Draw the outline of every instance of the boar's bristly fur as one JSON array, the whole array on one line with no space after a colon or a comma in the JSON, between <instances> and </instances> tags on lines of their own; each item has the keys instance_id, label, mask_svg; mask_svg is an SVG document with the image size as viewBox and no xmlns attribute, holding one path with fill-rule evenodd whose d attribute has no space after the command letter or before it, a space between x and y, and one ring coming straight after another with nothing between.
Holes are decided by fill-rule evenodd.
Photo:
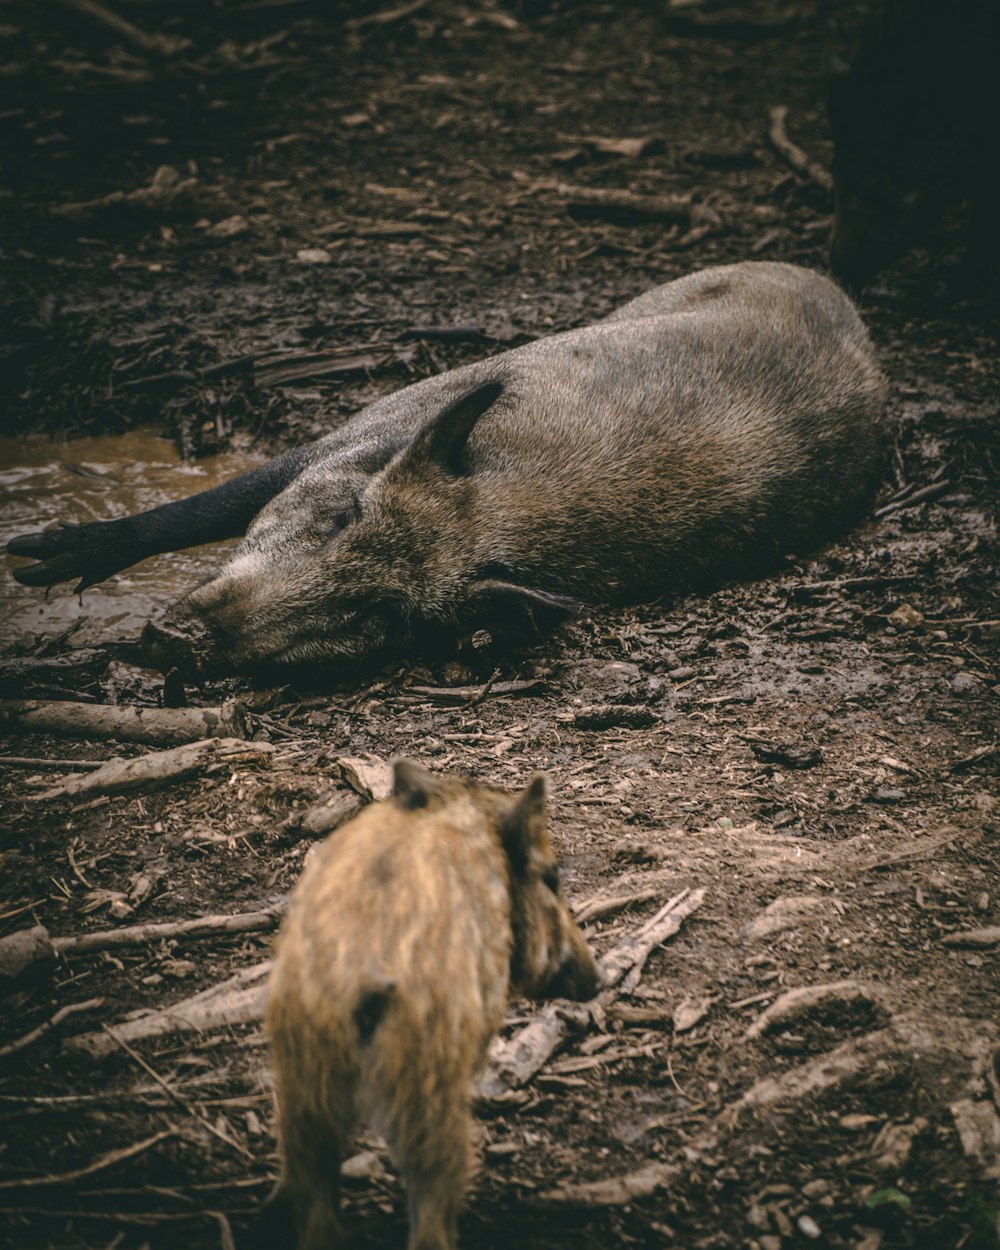
<instances>
[{"instance_id":1,"label":"boar's bristly fur","mask_svg":"<svg viewBox=\"0 0 1000 1250\"><path fill-rule=\"evenodd\" d=\"M301 474L260 512L228 564L145 636L149 656L162 666L245 667L276 661L334 661L370 655L431 630L491 622L512 613L551 614L580 603L639 601L761 571L782 554L817 544L863 512L881 472L885 383L861 320L843 292L824 276L792 265L757 262L705 270L647 292L597 324L538 341L488 360L425 380L376 402L357 416L360 452L352 452L347 426L332 437L328 456L319 442ZM390 430L381 459L371 448L372 430Z\"/></svg>"},{"instance_id":2,"label":"boar's bristly fur","mask_svg":"<svg viewBox=\"0 0 1000 1250\"><path fill-rule=\"evenodd\" d=\"M591 997L599 987L599 972L562 896L547 834L544 779L540 774L517 796L430 774L410 761L398 761L393 798L370 807L328 839L298 882L282 929L269 994L267 1021L276 1076L282 1168L279 1197L292 1206L300 1250L329 1250L344 1244L338 1211L339 1168L356 1124L365 1123L383 1135L407 1185L411 1250L450 1250L455 1245L457 1216L471 1165L471 1084L503 1019L509 988L534 996Z\"/></svg>"}]
</instances>

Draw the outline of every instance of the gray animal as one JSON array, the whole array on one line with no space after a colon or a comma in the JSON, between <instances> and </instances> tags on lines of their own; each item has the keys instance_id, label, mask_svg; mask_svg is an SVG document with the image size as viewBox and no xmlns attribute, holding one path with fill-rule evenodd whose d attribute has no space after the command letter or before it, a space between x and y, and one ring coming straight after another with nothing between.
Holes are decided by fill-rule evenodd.
<instances>
[{"instance_id":1,"label":"gray animal","mask_svg":"<svg viewBox=\"0 0 1000 1250\"><path fill-rule=\"evenodd\" d=\"M471 1162L471 1086L504 1015L509 988L536 997L591 998L600 987L601 975L562 895L556 862L548 844L545 778L539 773L517 797L452 778L437 778L410 761L397 761L392 799L368 808L327 840L296 886L282 929L269 989L267 1023L276 1075L282 1160L282 1179L272 1202L277 1217L290 1204L301 1250L334 1250L344 1244L339 1215L339 1170L357 1122L367 1123L383 1135L407 1185L411 1250L453 1250L458 1214Z\"/></svg>"},{"instance_id":2,"label":"gray animal","mask_svg":"<svg viewBox=\"0 0 1000 1250\"><path fill-rule=\"evenodd\" d=\"M196 542L251 522L245 537L226 565L142 635L147 655L160 667L204 671L249 668L274 661L340 663L418 641L421 632L557 614L582 603L643 601L763 570L780 555L816 545L861 514L881 473L885 384L864 327L848 297L825 276L788 264L749 262L700 271L645 293L600 321L419 382L370 405L332 435L217 490L135 518L18 538L8 548L44 561L16 575L37 585L78 575L89 585L110 563ZM101 557L103 526L115 527L115 557Z\"/></svg>"}]
</instances>

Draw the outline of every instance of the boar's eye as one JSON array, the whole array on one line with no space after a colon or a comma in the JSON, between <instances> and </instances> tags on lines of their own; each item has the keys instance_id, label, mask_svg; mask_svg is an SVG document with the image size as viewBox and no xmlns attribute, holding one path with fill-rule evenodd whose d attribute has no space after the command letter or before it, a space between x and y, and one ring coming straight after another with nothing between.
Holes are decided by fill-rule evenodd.
<instances>
[{"instance_id":1,"label":"boar's eye","mask_svg":"<svg viewBox=\"0 0 1000 1250\"><path fill-rule=\"evenodd\" d=\"M542 883L555 895L559 895L560 891L560 877L558 868L554 865L545 870L542 875Z\"/></svg>"},{"instance_id":2,"label":"boar's eye","mask_svg":"<svg viewBox=\"0 0 1000 1250\"><path fill-rule=\"evenodd\" d=\"M334 516L331 531L331 535L335 535L355 522L360 519L360 507L356 501L350 508L339 512Z\"/></svg>"}]
</instances>

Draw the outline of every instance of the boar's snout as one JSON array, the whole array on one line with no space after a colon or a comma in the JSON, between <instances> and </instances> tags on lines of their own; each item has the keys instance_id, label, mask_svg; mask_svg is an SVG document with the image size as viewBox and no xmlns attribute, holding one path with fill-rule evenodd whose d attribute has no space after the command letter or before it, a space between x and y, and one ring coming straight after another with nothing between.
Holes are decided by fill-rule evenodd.
<instances>
[{"instance_id":1,"label":"boar's snout","mask_svg":"<svg viewBox=\"0 0 1000 1250\"><path fill-rule=\"evenodd\" d=\"M587 1001L593 998L603 986L604 980L600 969L582 936L575 933L576 940L572 943L571 950L557 970L547 990L547 997L559 997L577 1001Z\"/></svg>"},{"instance_id":2,"label":"boar's snout","mask_svg":"<svg viewBox=\"0 0 1000 1250\"><path fill-rule=\"evenodd\" d=\"M210 657L215 648L208 629L195 618L181 622L166 618L157 623L147 622L140 635L140 645L145 660L153 667L165 673L175 669L188 678L202 676L210 667Z\"/></svg>"}]
</instances>

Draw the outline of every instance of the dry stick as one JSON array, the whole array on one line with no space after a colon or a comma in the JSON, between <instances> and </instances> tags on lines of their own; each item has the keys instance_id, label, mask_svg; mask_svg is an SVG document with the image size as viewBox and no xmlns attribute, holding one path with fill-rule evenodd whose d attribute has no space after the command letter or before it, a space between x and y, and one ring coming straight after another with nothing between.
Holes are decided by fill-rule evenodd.
<instances>
[{"instance_id":1,"label":"dry stick","mask_svg":"<svg viewBox=\"0 0 1000 1250\"><path fill-rule=\"evenodd\" d=\"M833 190L833 180L831 174L825 167L814 161L788 137L785 127L788 110L787 106L776 106L769 109L770 124L769 139L776 151L798 172L809 178L826 191Z\"/></svg>"},{"instance_id":2,"label":"dry stick","mask_svg":"<svg viewBox=\"0 0 1000 1250\"><path fill-rule=\"evenodd\" d=\"M85 16L89 17L119 35L143 54L166 55L178 51L189 44L188 40L159 35L150 35L96 0L61 0L65 6Z\"/></svg>"},{"instance_id":3,"label":"dry stick","mask_svg":"<svg viewBox=\"0 0 1000 1250\"><path fill-rule=\"evenodd\" d=\"M350 30L357 31L369 26L384 26L416 13L427 6L430 0L410 0L410 2L394 8L381 10L369 15L347 21L343 24Z\"/></svg>"},{"instance_id":4,"label":"dry stick","mask_svg":"<svg viewBox=\"0 0 1000 1250\"><path fill-rule=\"evenodd\" d=\"M499 667L495 669L477 694L469 698L465 706L471 708L480 704L486 699L502 671Z\"/></svg>"},{"instance_id":5,"label":"dry stick","mask_svg":"<svg viewBox=\"0 0 1000 1250\"><path fill-rule=\"evenodd\" d=\"M49 759L37 757L0 756L0 766L6 765L13 768L36 769L40 770L80 772L90 772L100 767L104 761L78 760L68 759Z\"/></svg>"},{"instance_id":6,"label":"dry stick","mask_svg":"<svg viewBox=\"0 0 1000 1250\"><path fill-rule=\"evenodd\" d=\"M64 736L90 738L114 738L162 746L172 746L212 737L246 738L248 734L247 716L237 700L228 700L220 707L186 708L175 709L133 706L124 707L64 701L0 699L0 725L10 725L26 731L40 731Z\"/></svg>"},{"instance_id":7,"label":"dry stick","mask_svg":"<svg viewBox=\"0 0 1000 1250\"><path fill-rule=\"evenodd\" d=\"M195 1030L202 1031L239 1024L259 1022L263 1016L266 995L264 981L272 965L272 960L266 960L239 972L222 982L177 1003L155 1010L144 1016L119 1022L113 1028L115 1039L135 1040ZM65 1044L67 1050L101 1059L113 1050L113 1043L104 1033L95 1032L69 1037Z\"/></svg>"},{"instance_id":8,"label":"dry stick","mask_svg":"<svg viewBox=\"0 0 1000 1250\"><path fill-rule=\"evenodd\" d=\"M186 921L143 924L68 937L57 937L52 940L53 949L60 955L71 956L128 946L134 946L179 937L195 938L237 933L265 931L272 929L279 923L284 907L275 908L256 912L206 916Z\"/></svg>"},{"instance_id":9,"label":"dry stick","mask_svg":"<svg viewBox=\"0 0 1000 1250\"><path fill-rule=\"evenodd\" d=\"M861 871L865 872L883 868L912 859L921 858L943 848L963 836L963 831L957 830L942 839L930 840L918 846L909 848L870 862L861 867Z\"/></svg>"},{"instance_id":10,"label":"dry stick","mask_svg":"<svg viewBox=\"0 0 1000 1250\"><path fill-rule=\"evenodd\" d=\"M574 914L578 924L584 924L613 915L632 905L650 901L658 896L659 891L651 887L628 894L613 896L596 896L585 902Z\"/></svg>"},{"instance_id":11,"label":"dry stick","mask_svg":"<svg viewBox=\"0 0 1000 1250\"><path fill-rule=\"evenodd\" d=\"M0 1180L0 1190L13 1190L65 1184L78 1180L133 1157L149 1149L169 1137L176 1136L178 1131L174 1126L130 1146L112 1151L102 1156L87 1166L64 1173L37 1177L19 1178L8 1180Z\"/></svg>"},{"instance_id":12,"label":"dry stick","mask_svg":"<svg viewBox=\"0 0 1000 1250\"><path fill-rule=\"evenodd\" d=\"M25 796L30 802L45 801L62 798L76 799L105 794L124 794L190 779L211 768L226 763L231 765L272 754L276 748L270 743L248 742L235 738L210 738L127 760L117 759L109 761L93 772L83 776L68 778L41 794Z\"/></svg>"},{"instance_id":13,"label":"dry stick","mask_svg":"<svg viewBox=\"0 0 1000 1250\"><path fill-rule=\"evenodd\" d=\"M66 1019L73 1015L96 1009L106 1001L101 997L96 997L89 1000L65 1006L56 1011L49 1021L43 1023L13 1042L0 1049L0 1060L25 1050L57 1027Z\"/></svg>"},{"instance_id":14,"label":"dry stick","mask_svg":"<svg viewBox=\"0 0 1000 1250\"><path fill-rule=\"evenodd\" d=\"M874 516L880 518L934 499L952 489L953 483L947 480L926 486L910 494L905 498L890 502L875 511Z\"/></svg>"},{"instance_id":15,"label":"dry stick","mask_svg":"<svg viewBox=\"0 0 1000 1250\"><path fill-rule=\"evenodd\" d=\"M476 686L433 687L413 685L401 692L401 697L407 695L417 695L442 702L456 704L465 704L482 694L482 687ZM543 680L535 680L500 682L494 681L488 692L496 696L545 694L547 686Z\"/></svg>"},{"instance_id":16,"label":"dry stick","mask_svg":"<svg viewBox=\"0 0 1000 1250\"><path fill-rule=\"evenodd\" d=\"M578 186L557 182L550 187L546 183L542 189L551 189L566 199L566 209L577 215L634 221L662 221L682 224L715 226L720 224L719 215L708 205L695 202L690 194L640 195L627 190Z\"/></svg>"},{"instance_id":17,"label":"dry stick","mask_svg":"<svg viewBox=\"0 0 1000 1250\"><path fill-rule=\"evenodd\" d=\"M572 1025L582 1025L589 1016L590 1006L553 1002L543 1008L531 1022L493 1048L489 1066L478 1086L479 1095L488 1098L501 1098L530 1079L545 1063L563 1041ZM700 906L706 891L685 889L671 900L634 935L607 952L600 961L606 987L593 1001L593 1005L606 1009L622 994L630 992L638 984L646 959L655 948L677 932L686 918Z\"/></svg>"},{"instance_id":18,"label":"dry stick","mask_svg":"<svg viewBox=\"0 0 1000 1250\"><path fill-rule=\"evenodd\" d=\"M246 1147L232 1139L211 1123L203 1109L191 1103L171 1087L167 1081L123 1039L102 1022L100 1027L111 1040L129 1055L163 1090L167 1095L192 1117L196 1119L215 1137L248 1158L254 1157Z\"/></svg>"}]
</instances>

